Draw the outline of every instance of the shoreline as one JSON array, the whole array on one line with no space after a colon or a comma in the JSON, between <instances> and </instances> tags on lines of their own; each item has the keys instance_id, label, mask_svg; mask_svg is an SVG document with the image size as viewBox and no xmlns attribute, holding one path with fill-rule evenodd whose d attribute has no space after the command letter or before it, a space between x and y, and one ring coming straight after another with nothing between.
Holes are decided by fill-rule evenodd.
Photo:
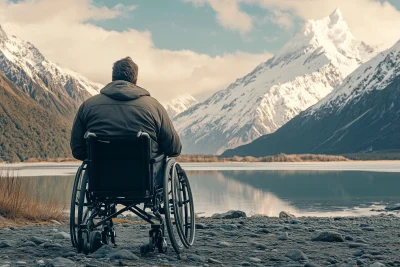
<instances>
[{"instance_id":1,"label":"shoreline","mask_svg":"<svg viewBox=\"0 0 400 267\"><path fill-rule=\"evenodd\" d=\"M143 256L139 252L139 246L147 242L150 226L141 224L128 217L116 224L117 240L118 248L106 245L95 253L87 256L78 253L71 245L69 237L69 228L67 224L59 225L28 226L16 228L0 229L0 265L15 266L159 266L291 266L295 267L311 266L400 266L400 220L392 215L381 215L361 217L344 217L324 218L302 217L295 218L284 216L278 217L246 217L226 219L208 218L199 218L196 223L196 238L193 248L184 251L179 260L170 245L166 255L156 252Z\"/></svg>"},{"instance_id":2,"label":"shoreline","mask_svg":"<svg viewBox=\"0 0 400 267\"><path fill-rule=\"evenodd\" d=\"M400 172L400 161L347 161L345 162L273 162L251 163L234 162L230 163L181 163L182 167L188 171L319 171L323 172L340 171L355 171L378 172ZM80 162L62 163L46 163L27 163L5 164L0 164L0 170L17 172L18 176L56 176L75 175L77 169L81 164Z\"/></svg>"}]
</instances>

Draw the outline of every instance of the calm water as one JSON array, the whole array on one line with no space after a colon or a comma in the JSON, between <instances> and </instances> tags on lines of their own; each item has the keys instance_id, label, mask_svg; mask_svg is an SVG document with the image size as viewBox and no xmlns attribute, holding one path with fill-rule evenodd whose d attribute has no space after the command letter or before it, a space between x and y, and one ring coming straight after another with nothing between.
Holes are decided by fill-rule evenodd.
<instances>
[{"instance_id":1,"label":"calm water","mask_svg":"<svg viewBox=\"0 0 400 267\"><path fill-rule=\"evenodd\" d=\"M224 212L231 209L242 210L249 214L262 214L276 217L283 210L288 211L298 216L305 215L322 216L378 214L370 209L380 209L389 204L394 204L400 202L400 173L394 172L353 171L283 170L236 170L193 170L189 168L188 174L194 195L196 212L208 215L218 212ZM38 176L39 171L31 169L32 176L23 175L20 179L27 181L32 192L41 192L43 198L53 197L68 207L69 205L74 176L70 170L66 173L60 170L60 175L57 175L57 168L44 176Z\"/></svg>"}]
</instances>

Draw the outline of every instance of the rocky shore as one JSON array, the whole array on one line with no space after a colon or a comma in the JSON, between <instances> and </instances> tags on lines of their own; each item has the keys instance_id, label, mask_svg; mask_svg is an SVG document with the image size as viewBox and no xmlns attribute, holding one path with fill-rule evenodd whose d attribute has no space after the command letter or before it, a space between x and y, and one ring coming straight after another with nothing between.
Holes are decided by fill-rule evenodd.
<instances>
[{"instance_id":1,"label":"rocky shore","mask_svg":"<svg viewBox=\"0 0 400 267\"><path fill-rule=\"evenodd\" d=\"M171 246L165 255L156 252L143 256L139 255L139 246L147 241L149 225L141 224L135 217L126 217L131 223L117 223L117 247L104 246L91 255L77 254L69 239L68 226L56 223L52 225L42 226L9 227L0 229L0 267L19 266L84 266L88 267L101 266L283 266L291 267L334 266L343 267L366 266L370 267L393 266L400 266L400 218L392 214L384 214L366 217L347 217L325 218L305 217L295 218L285 212L281 213L279 218L258 216L246 217L240 212L215 215L210 218L198 218L195 245L178 258Z\"/></svg>"}]
</instances>

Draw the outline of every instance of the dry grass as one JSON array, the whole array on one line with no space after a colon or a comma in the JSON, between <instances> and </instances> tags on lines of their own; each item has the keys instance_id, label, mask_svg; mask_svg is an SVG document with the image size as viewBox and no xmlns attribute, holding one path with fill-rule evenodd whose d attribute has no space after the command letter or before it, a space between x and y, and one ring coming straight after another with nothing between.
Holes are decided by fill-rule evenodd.
<instances>
[{"instance_id":1,"label":"dry grass","mask_svg":"<svg viewBox=\"0 0 400 267\"><path fill-rule=\"evenodd\" d=\"M63 211L65 207L57 203L51 198L45 201L42 201L39 194L30 193L29 179L23 179L16 177L12 172L0 172L0 215L4 218L2 219L4 225L6 220L20 224L21 222L26 223L41 223L52 220L63 221L66 219L65 213Z\"/></svg>"},{"instance_id":2,"label":"dry grass","mask_svg":"<svg viewBox=\"0 0 400 267\"><path fill-rule=\"evenodd\" d=\"M340 161L349 161L349 159L343 156L337 155L330 155L308 154L288 155L284 154L281 154L273 156L257 157L259 158L249 156L243 157L236 156L228 158L223 158L213 155L182 155L177 158L177 161L182 162L201 162L205 163L210 162L218 162L222 163L227 162L317 162Z\"/></svg>"}]
</instances>

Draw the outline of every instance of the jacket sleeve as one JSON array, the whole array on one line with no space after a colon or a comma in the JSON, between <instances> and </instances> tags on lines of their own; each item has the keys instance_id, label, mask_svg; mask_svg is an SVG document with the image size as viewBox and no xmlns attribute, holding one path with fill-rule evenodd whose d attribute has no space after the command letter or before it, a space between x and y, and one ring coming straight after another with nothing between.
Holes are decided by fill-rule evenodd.
<instances>
[{"instance_id":1,"label":"jacket sleeve","mask_svg":"<svg viewBox=\"0 0 400 267\"><path fill-rule=\"evenodd\" d=\"M86 126L83 120L83 104L82 104L77 113L73 124L71 135L70 147L71 147L73 157L79 160L83 160L87 159L86 139L85 141L84 136L84 135L86 131Z\"/></svg>"},{"instance_id":2,"label":"jacket sleeve","mask_svg":"<svg viewBox=\"0 0 400 267\"><path fill-rule=\"evenodd\" d=\"M182 149L182 145L179 136L176 131L167 112L163 106L159 103L160 125L159 134L158 138L158 142L160 150L164 152L167 156L171 157L175 157L180 155Z\"/></svg>"}]
</instances>

